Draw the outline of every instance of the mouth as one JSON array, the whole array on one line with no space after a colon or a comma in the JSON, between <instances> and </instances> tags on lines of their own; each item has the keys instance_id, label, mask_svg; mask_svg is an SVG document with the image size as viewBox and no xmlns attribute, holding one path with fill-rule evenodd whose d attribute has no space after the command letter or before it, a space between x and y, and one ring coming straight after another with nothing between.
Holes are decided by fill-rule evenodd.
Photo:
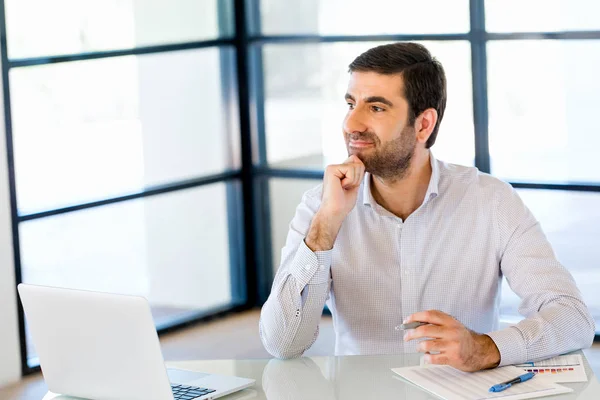
<instances>
[{"instance_id":1,"label":"mouth","mask_svg":"<svg viewBox=\"0 0 600 400\"><path fill-rule=\"evenodd\" d=\"M359 149L366 148L373 146L374 144L373 142L365 141L359 141L351 140L349 143L349 147L355 148Z\"/></svg>"}]
</instances>

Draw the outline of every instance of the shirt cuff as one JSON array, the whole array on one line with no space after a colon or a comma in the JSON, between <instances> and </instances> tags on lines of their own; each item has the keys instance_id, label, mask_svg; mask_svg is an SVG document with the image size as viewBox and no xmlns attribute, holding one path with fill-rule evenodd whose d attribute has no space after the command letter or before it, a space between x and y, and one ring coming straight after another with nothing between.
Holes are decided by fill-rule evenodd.
<instances>
[{"instance_id":1,"label":"shirt cuff","mask_svg":"<svg viewBox=\"0 0 600 400\"><path fill-rule=\"evenodd\" d=\"M513 365L523 363L527 361L527 352L524 339L521 332L515 327L509 327L499 331L492 332L487 334L495 343L500 353L501 358L499 366Z\"/></svg>"},{"instance_id":2,"label":"shirt cuff","mask_svg":"<svg viewBox=\"0 0 600 400\"><path fill-rule=\"evenodd\" d=\"M314 252L308 248L303 240L302 240L295 256L290 273L296 280L300 288L304 288L307 284L315 284L328 283L330 278L331 254L333 250Z\"/></svg>"}]
</instances>

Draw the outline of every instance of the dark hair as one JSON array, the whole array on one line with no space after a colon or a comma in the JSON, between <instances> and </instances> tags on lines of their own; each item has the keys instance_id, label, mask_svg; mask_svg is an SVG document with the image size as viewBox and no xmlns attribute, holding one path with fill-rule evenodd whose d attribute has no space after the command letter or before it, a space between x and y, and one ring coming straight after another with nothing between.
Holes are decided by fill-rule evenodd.
<instances>
[{"instance_id":1,"label":"dark hair","mask_svg":"<svg viewBox=\"0 0 600 400\"><path fill-rule=\"evenodd\" d=\"M426 109L433 108L437 111L438 117L436 124L426 144L426 148L430 148L435 142L446 104L446 80L444 70L440 62L434 58L424 46L416 43L406 42L400 42L375 47L368 50L357 57L349 66L349 72L374 72L387 75L401 74L404 84L404 95L409 105L409 124L413 125L417 117Z\"/></svg>"}]
</instances>

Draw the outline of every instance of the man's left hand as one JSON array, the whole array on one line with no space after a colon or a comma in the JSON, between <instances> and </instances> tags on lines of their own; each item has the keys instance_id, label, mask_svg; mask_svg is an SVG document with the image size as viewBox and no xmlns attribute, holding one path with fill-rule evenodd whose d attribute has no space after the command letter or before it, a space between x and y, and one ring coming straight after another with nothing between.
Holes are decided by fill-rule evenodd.
<instances>
[{"instance_id":1,"label":"man's left hand","mask_svg":"<svg viewBox=\"0 0 600 400\"><path fill-rule=\"evenodd\" d=\"M446 364L463 371L471 372L496 367L500 364L500 353L495 343L489 336L471 331L450 315L436 310L430 310L416 313L408 317L403 323L407 323L419 321L429 323L412 330L408 330L404 337L404 341L420 338L427 338L431 339L420 342L417 351L425 353L425 362L432 364ZM440 354L429 354L435 352Z\"/></svg>"}]
</instances>

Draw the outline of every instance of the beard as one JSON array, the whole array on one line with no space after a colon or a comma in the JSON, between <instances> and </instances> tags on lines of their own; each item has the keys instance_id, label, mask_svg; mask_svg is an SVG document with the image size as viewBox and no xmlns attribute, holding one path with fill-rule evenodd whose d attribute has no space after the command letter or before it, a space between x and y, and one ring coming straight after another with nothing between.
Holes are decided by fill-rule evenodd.
<instances>
[{"instance_id":1,"label":"beard","mask_svg":"<svg viewBox=\"0 0 600 400\"><path fill-rule=\"evenodd\" d=\"M354 154L362 161L365 166L365 170L373 175L386 180L401 180L407 173L416 148L416 136L413 126L407 126L401 132L399 137L382 145L380 139L372 132L367 132L348 134L345 135L346 144L349 156ZM354 149L349 146L349 140L359 140L372 142L375 146L365 149Z\"/></svg>"}]
</instances>

